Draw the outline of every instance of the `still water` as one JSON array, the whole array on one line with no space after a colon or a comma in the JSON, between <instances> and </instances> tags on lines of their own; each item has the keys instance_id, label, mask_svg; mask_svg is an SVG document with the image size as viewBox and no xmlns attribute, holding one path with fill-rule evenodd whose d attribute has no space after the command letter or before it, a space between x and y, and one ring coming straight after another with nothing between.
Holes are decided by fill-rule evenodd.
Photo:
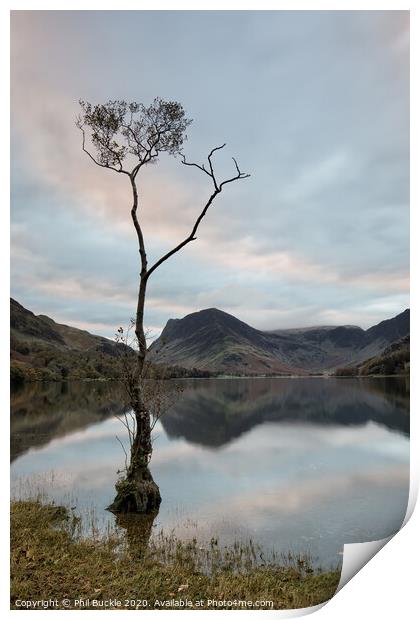
<instances>
[{"instance_id":1,"label":"still water","mask_svg":"<svg viewBox=\"0 0 420 620\"><path fill-rule=\"evenodd\" d=\"M152 473L160 488L163 500L153 531L173 531L179 537L206 540L216 536L222 544L250 538L268 551L310 553L315 563L326 568L340 564L343 544L384 538L398 530L405 516L409 486L409 402L408 379L398 378L337 379L333 378L258 378L252 379L199 379L178 381L184 387L182 397L155 427ZM75 507L83 516L94 509L101 528L114 521L114 516L105 510L113 498L116 472L124 466L124 453L116 436L126 443L123 426L116 416L125 410L123 391L117 383L75 382L66 384L32 384L12 393L11 442L12 495L22 498L40 491L56 501Z\"/></svg>"}]
</instances>

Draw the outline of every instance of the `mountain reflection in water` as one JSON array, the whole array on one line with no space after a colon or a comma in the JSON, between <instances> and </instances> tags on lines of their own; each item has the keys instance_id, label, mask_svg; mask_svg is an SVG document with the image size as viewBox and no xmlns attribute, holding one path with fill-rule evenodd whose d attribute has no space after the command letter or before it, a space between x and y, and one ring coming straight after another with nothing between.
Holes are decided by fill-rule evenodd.
<instances>
[{"instance_id":1,"label":"mountain reflection in water","mask_svg":"<svg viewBox=\"0 0 420 620\"><path fill-rule=\"evenodd\" d=\"M183 437L189 441L207 446L221 446L263 422L302 422L324 424L358 425L373 421L404 433L409 434L409 378L349 379L271 379L265 378L252 380L227 380L209 379L206 383L188 382L181 402L175 405L161 421L169 436Z\"/></svg>"},{"instance_id":2,"label":"mountain reflection in water","mask_svg":"<svg viewBox=\"0 0 420 620\"><path fill-rule=\"evenodd\" d=\"M319 378L287 379L190 379L177 381L184 388L182 397L161 420L168 437L183 437L189 442L216 447L224 445L263 422L302 422L324 424L358 425L373 421L409 435L409 378L389 378L365 379ZM11 450L12 460L29 448L43 445L55 437L59 437L106 419L114 415L121 415L129 409L125 392L118 382L72 382L68 383L32 383L11 392Z\"/></svg>"},{"instance_id":3,"label":"mountain reflection in water","mask_svg":"<svg viewBox=\"0 0 420 620\"><path fill-rule=\"evenodd\" d=\"M281 551L311 552L322 565L338 564L343 543L378 539L389 535L399 528L404 518L408 496L409 474L409 403L408 380L401 378L372 378L356 379L314 378L280 379L262 378L258 379L192 379L178 381L184 388L183 395L156 427L152 470L161 490L163 502L153 528L172 530L180 537L208 539L217 535L222 542L251 538L258 544ZM32 481L56 501L71 501L81 510L92 505L106 524L115 517L104 510L113 497L116 472L123 465L124 457L115 436L124 439L124 429L115 417L127 410L123 388L117 383L73 382L66 384L32 384L13 392L11 424L12 488L22 496L22 480Z\"/></svg>"}]
</instances>

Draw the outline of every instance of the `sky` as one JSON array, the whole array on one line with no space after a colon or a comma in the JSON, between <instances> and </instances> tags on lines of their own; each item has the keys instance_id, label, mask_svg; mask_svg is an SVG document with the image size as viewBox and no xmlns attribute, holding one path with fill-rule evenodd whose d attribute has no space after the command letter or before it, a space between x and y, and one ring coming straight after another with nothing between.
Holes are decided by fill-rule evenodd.
<instances>
[{"instance_id":1,"label":"sky","mask_svg":"<svg viewBox=\"0 0 420 620\"><path fill-rule=\"evenodd\" d=\"M145 322L153 339L169 320L209 307L219 308L262 330L317 325L355 324L366 328L409 307L409 15L407 11L16 11L12 12L11 73L11 295L31 311L109 337L135 314L139 268L137 241L130 214L131 197L128 177L96 167L81 150L80 131L74 126L81 98L98 104L114 98L149 103L157 96L181 102L192 121L184 151L189 161L203 162L212 148L226 142L225 150L215 156L215 167L221 180L233 174L232 155L250 178L226 185L201 224L197 239L152 274L149 283ZM188 235L195 220L212 191L211 180L195 168L184 167L178 159L163 155L157 165L144 168L139 179L141 205L140 212L150 264Z\"/></svg>"}]
</instances>

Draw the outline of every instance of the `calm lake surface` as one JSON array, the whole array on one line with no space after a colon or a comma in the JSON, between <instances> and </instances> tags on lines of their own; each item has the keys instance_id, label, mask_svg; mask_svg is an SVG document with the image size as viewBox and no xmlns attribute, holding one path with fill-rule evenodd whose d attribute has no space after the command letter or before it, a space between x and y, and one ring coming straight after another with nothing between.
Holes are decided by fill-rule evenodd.
<instances>
[{"instance_id":1,"label":"calm lake surface","mask_svg":"<svg viewBox=\"0 0 420 620\"><path fill-rule=\"evenodd\" d=\"M398 530L405 516L409 485L409 380L404 378L337 379L333 378L258 378L252 379L199 379L177 381L185 388L182 397L154 428L154 450L151 469L161 491L163 501L152 531L174 531L179 537L203 540L218 537L221 543L251 539L268 551L311 553L315 563L326 568L341 563L343 544L384 538ZM50 498L74 507L85 517L93 508L102 528L114 522L114 516L105 510L113 498L117 470L124 466L124 454L116 436L126 443L124 429L115 415L124 412L124 394L118 383L75 382L66 384L32 384L12 393L11 442L12 495L22 498L41 490Z\"/></svg>"}]
</instances>

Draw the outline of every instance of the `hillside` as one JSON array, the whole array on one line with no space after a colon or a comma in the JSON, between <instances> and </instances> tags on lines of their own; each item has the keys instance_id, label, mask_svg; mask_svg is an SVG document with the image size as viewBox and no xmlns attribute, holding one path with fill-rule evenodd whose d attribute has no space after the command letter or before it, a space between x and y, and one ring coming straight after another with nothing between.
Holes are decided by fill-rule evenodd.
<instances>
[{"instance_id":1,"label":"hillside","mask_svg":"<svg viewBox=\"0 0 420 620\"><path fill-rule=\"evenodd\" d=\"M366 330L356 326L326 326L265 332L255 329L225 312L212 308L188 315L182 319L169 320L159 339L152 344L150 351L154 362L165 365L177 364L187 368L194 367L214 372L249 375L256 374L308 374L334 370L342 365L353 365L378 355L388 346L409 333L409 310Z\"/></svg>"},{"instance_id":2,"label":"hillside","mask_svg":"<svg viewBox=\"0 0 420 620\"><path fill-rule=\"evenodd\" d=\"M354 366L349 366L337 369L335 373L338 376L355 376L359 375L363 376L376 375L398 375L409 374L410 364L410 336L407 335L387 347L378 355L372 357Z\"/></svg>"},{"instance_id":3,"label":"hillside","mask_svg":"<svg viewBox=\"0 0 420 620\"><path fill-rule=\"evenodd\" d=\"M118 344L104 337L92 335L87 331L57 323L46 315L36 315L14 300L10 298L11 360L11 381L15 384L33 380L58 381L76 379L119 379L121 374L120 354L125 348L123 344ZM176 364L164 369L165 378L178 377L207 377L210 373L204 370L180 367ZM162 375L162 368L150 365L149 373ZM135 352L128 347L127 352L135 358Z\"/></svg>"},{"instance_id":4,"label":"hillside","mask_svg":"<svg viewBox=\"0 0 420 620\"><path fill-rule=\"evenodd\" d=\"M10 303L11 355L11 380L16 383L26 380L33 380L40 379L44 380L118 378L120 372L118 361L118 345L107 338L93 335L86 331L57 323L50 318L42 315L37 316L16 301L11 298Z\"/></svg>"},{"instance_id":5,"label":"hillside","mask_svg":"<svg viewBox=\"0 0 420 620\"><path fill-rule=\"evenodd\" d=\"M257 330L228 314L216 309L208 309L188 315L182 319L173 319L169 320L159 339L152 344L150 351L153 361L166 365L177 364L181 366L202 368L212 371L251 374L268 372L289 374L293 371L286 360L275 356L275 341L277 337Z\"/></svg>"},{"instance_id":6,"label":"hillside","mask_svg":"<svg viewBox=\"0 0 420 620\"><path fill-rule=\"evenodd\" d=\"M402 345L388 351L388 348L408 336L410 315L409 310L366 330L356 326L323 326L265 332L252 327L225 312L213 308L190 314L182 319L170 319L159 338L150 346L149 353L154 369L165 367L165 376L206 376L210 374L265 375L312 374L340 370L338 374L383 374L385 368L394 368L395 373L406 372L409 358L409 339L403 340ZM10 302L11 324L11 380L16 383L26 380L51 380L116 378L120 377L119 345L110 340L70 326L60 324L43 315L37 316L11 298Z\"/></svg>"}]
</instances>

